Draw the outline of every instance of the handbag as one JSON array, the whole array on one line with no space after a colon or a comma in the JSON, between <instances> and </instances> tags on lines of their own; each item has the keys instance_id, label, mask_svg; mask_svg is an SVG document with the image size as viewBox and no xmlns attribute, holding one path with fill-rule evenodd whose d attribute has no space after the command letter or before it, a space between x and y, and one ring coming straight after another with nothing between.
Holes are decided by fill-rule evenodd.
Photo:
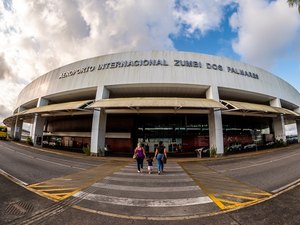
<instances>
[{"instance_id":1,"label":"handbag","mask_svg":"<svg viewBox=\"0 0 300 225\"><path fill-rule=\"evenodd\" d=\"M137 158L136 153L135 155L134 153L132 158L135 159Z\"/></svg>"},{"instance_id":2,"label":"handbag","mask_svg":"<svg viewBox=\"0 0 300 225\"><path fill-rule=\"evenodd\" d=\"M167 162L167 157L163 156L161 159L161 160L165 165Z\"/></svg>"}]
</instances>

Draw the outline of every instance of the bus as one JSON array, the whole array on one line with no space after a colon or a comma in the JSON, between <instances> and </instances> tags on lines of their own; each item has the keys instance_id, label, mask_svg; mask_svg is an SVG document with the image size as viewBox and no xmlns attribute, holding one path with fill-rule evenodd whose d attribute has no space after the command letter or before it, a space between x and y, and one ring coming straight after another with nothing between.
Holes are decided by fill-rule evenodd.
<instances>
[{"instance_id":1,"label":"bus","mask_svg":"<svg viewBox=\"0 0 300 225\"><path fill-rule=\"evenodd\" d=\"M6 140L7 136L7 127L5 126L1 126L0 124L0 139L2 140Z\"/></svg>"}]
</instances>

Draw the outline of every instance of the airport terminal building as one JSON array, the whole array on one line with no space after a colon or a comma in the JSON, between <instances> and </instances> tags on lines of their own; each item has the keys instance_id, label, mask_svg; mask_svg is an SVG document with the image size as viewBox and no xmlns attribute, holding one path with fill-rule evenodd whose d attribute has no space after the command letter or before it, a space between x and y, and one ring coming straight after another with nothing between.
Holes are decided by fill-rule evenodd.
<instances>
[{"instance_id":1,"label":"airport terminal building","mask_svg":"<svg viewBox=\"0 0 300 225\"><path fill-rule=\"evenodd\" d=\"M223 154L225 149L237 143L242 146L262 146L278 140L286 141L285 130L285 124L297 123L298 141L300 134L300 94L294 87L278 77L262 69L227 58L196 53L161 51L150 51L146 52L128 52L101 56L80 61L58 68L39 77L26 86L21 92L18 97L14 114L4 120L5 124L11 128L11 134L14 139L20 139L22 128L24 122L32 124L31 135L34 145L45 145L58 146L62 148L79 149L90 145L91 155L100 155L106 145L112 153L132 153L137 142L142 142L145 146L147 151L152 152L159 141L163 141L169 152L191 152L200 147L208 147L216 149L217 154Z\"/></svg>"}]
</instances>

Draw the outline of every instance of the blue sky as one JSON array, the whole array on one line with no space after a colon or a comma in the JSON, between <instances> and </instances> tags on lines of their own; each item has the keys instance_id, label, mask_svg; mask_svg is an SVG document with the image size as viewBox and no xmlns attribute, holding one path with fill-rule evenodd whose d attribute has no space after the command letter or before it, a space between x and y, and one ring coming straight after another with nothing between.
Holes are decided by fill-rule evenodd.
<instances>
[{"instance_id":1,"label":"blue sky","mask_svg":"<svg viewBox=\"0 0 300 225\"><path fill-rule=\"evenodd\" d=\"M75 61L100 55L128 51L164 50L196 52L222 56L247 63L265 69L287 81L300 91L300 46L298 42L300 38L300 16L296 8L288 7L286 0L140 0L74 0L70 1L62 0L5 0L0 3L0 89L2 93L0 97L0 121L11 114L14 109L17 96L24 87L34 79L51 70Z\"/></svg>"},{"instance_id":2,"label":"blue sky","mask_svg":"<svg viewBox=\"0 0 300 225\"><path fill-rule=\"evenodd\" d=\"M177 50L181 51L196 52L214 55L226 56L227 57L236 60L240 60L240 57L232 49L231 45L231 41L236 37L237 33L230 28L229 19L230 15L237 11L237 7L236 3L231 5L224 8L224 18L220 22L220 26L216 29L208 31L207 33L201 34L199 30L194 34L190 36L185 36L181 35L177 37L176 36L172 37L173 42L174 40L174 45Z\"/></svg>"}]
</instances>

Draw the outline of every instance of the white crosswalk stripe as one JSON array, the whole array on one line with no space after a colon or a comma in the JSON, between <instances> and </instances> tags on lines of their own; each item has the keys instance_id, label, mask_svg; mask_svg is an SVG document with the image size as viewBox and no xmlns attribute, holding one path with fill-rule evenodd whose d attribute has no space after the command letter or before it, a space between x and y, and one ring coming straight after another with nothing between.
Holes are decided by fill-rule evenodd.
<instances>
[{"instance_id":1,"label":"white crosswalk stripe","mask_svg":"<svg viewBox=\"0 0 300 225\"><path fill-rule=\"evenodd\" d=\"M128 198L109 196L98 194L94 194L90 193L85 196L84 199L101 203L107 203L115 205L129 206L144 207L180 207L185 206L203 204L210 203L213 201L208 197L187 198L177 199L138 199ZM75 197L83 194L85 192L79 192L74 195Z\"/></svg>"},{"instance_id":2,"label":"white crosswalk stripe","mask_svg":"<svg viewBox=\"0 0 300 225\"><path fill-rule=\"evenodd\" d=\"M128 191L132 191L133 189L137 192L170 192L181 191L179 192L186 191L196 191L201 189L197 186L193 186L175 187L149 187L133 186L117 185L102 183L96 183L92 185L92 186L105 189L117 190Z\"/></svg>"},{"instance_id":3,"label":"white crosswalk stripe","mask_svg":"<svg viewBox=\"0 0 300 225\"><path fill-rule=\"evenodd\" d=\"M102 211L107 213L128 216L143 216L147 217L160 216L192 216L196 214L203 214L218 210L211 200L184 171L177 163L169 162L166 166L163 174L159 175L156 173L148 174L145 165L143 173L138 173L135 164L133 163L116 172L110 176L106 177L100 181L91 185L98 190L92 193L87 193L83 190L72 196L76 198L85 193L84 197L79 204L80 207L88 208L97 212Z\"/></svg>"}]
</instances>

